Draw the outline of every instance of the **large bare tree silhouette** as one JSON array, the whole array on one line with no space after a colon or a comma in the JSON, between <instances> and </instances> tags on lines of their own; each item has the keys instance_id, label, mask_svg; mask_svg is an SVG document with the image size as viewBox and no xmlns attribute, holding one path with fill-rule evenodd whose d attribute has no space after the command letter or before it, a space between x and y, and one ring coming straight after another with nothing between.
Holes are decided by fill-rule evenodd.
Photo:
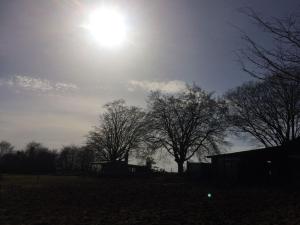
<instances>
[{"instance_id":1,"label":"large bare tree silhouette","mask_svg":"<svg viewBox=\"0 0 300 225\"><path fill-rule=\"evenodd\" d=\"M200 155L204 155L219 152L218 143L223 142L225 132L227 125L225 120L227 109L223 101L214 99L211 94L205 92L197 86L188 86L186 90L174 95L162 94L159 92L152 93L148 98L150 123L153 131L152 140L157 143L173 157L178 166L178 172L183 174L183 166L184 162L192 158L197 153Z\"/></svg>"}]
</instances>

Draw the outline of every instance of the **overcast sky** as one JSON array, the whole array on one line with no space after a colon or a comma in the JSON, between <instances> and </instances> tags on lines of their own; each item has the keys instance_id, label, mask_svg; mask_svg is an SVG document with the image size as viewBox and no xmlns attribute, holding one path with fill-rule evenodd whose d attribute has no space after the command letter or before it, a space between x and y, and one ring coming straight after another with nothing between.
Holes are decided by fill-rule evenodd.
<instances>
[{"instance_id":1,"label":"overcast sky","mask_svg":"<svg viewBox=\"0 0 300 225\"><path fill-rule=\"evenodd\" d=\"M240 27L258 40L263 39L249 19L238 12L239 8L248 6L252 7L267 17L280 16L299 10L299 3L295 0L153 0L100 1L84 0L79 1L63 0L0 0L0 140L7 140L19 147L32 140L39 141L52 148L59 148L63 145L84 143L86 134L96 122L103 104L114 99L124 98L129 104L144 106L146 97L150 90L159 89L165 92L175 92L182 89L185 83L195 82L207 91L215 91L219 95L249 79L248 75L241 72L240 66L235 62L236 57L234 52L243 46L240 33L234 26ZM127 44L117 49L106 49L99 46L82 26L91 11L100 5L114 2L126 16L129 28Z\"/></svg>"}]
</instances>

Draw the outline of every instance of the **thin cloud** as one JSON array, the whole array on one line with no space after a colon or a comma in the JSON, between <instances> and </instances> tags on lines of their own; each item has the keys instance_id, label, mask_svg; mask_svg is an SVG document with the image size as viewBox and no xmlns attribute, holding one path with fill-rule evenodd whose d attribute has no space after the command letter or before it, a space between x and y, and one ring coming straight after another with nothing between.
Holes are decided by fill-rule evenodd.
<instances>
[{"instance_id":1,"label":"thin cloud","mask_svg":"<svg viewBox=\"0 0 300 225\"><path fill-rule=\"evenodd\" d=\"M142 80L144 81L132 80L129 82L128 89L130 91L134 91L139 89L147 91L160 91L164 93L174 93L182 91L186 89L186 83L182 81L178 80L166 81L167 82L152 81Z\"/></svg>"},{"instance_id":2,"label":"thin cloud","mask_svg":"<svg viewBox=\"0 0 300 225\"><path fill-rule=\"evenodd\" d=\"M60 83L56 83L54 87L55 87L56 90L73 90L78 89L77 85L70 83L62 83L58 82Z\"/></svg>"},{"instance_id":3,"label":"thin cloud","mask_svg":"<svg viewBox=\"0 0 300 225\"><path fill-rule=\"evenodd\" d=\"M25 76L17 75L10 81L12 82L11 85L14 86L22 88L27 90L36 91L40 91L45 92L53 90L53 84L52 86L49 80L36 78Z\"/></svg>"},{"instance_id":4,"label":"thin cloud","mask_svg":"<svg viewBox=\"0 0 300 225\"><path fill-rule=\"evenodd\" d=\"M78 89L78 86L74 84L70 83L54 82L52 82L46 79L37 78L30 76L18 75L16 75L10 79L6 80L0 80L0 85L4 85L9 86L13 88L30 91L43 92L45 93L50 92L63 92L72 91Z\"/></svg>"}]
</instances>

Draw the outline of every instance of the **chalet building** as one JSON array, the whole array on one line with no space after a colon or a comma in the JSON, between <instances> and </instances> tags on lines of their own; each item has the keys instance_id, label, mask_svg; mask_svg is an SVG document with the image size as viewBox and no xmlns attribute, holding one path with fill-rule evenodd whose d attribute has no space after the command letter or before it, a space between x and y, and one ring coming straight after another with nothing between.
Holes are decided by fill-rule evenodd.
<instances>
[{"instance_id":1,"label":"chalet building","mask_svg":"<svg viewBox=\"0 0 300 225\"><path fill-rule=\"evenodd\" d=\"M251 150L240 152L207 156L211 159L212 167L212 176L214 180L230 183L240 182L245 183L274 183L279 182L283 183L294 182L300 183L300 139L290 142L283 146Z\"/></svg>"},{"instance_id":2,"label":"chalet building","mask_svg":"<svg viewBox=\"0 0 300 225\"><path fill-rule=\"evenodd\" d=\"M96 175L101 176L106 176L110 177L117 176L142 176L150 174L151 170L151 165L148 164L144 166L139 165L135 165L129 164L123 161L118 161L112 162L108 161L104 161L102 162L95 162L91 163L90 168L91 172Z\"/></svg>"}]
</instances>

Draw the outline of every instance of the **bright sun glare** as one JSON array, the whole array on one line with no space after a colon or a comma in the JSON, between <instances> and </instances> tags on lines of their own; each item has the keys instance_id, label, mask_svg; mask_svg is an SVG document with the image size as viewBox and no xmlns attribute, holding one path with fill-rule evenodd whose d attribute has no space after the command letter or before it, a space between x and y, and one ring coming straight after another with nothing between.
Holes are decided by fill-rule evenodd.
<instances>
[{"instance_id":1,"label":"bright sun glare","mask_svg":"<svg viewBox=\"0 0 300 225\"><path fill-rule=\"evenodd\" d=\"M90 14L88 19L88 23L82 27L88 30L96 41L104 47L109 47L109 48L122 46L126 40L127 36L128 26L127 28L126 20L124 16L117 7L101 7Z\"/></svg>"}]
</instances>

